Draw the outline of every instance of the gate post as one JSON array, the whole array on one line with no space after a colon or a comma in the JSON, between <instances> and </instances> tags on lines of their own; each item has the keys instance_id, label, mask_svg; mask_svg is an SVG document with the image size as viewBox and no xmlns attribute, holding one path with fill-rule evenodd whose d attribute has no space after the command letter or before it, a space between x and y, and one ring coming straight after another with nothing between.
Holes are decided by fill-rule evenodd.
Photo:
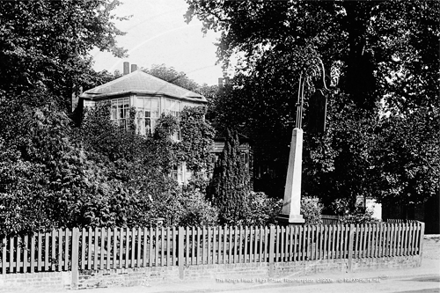
<instances>
[{"instance_id":1,"label":"gate post","mask_svg":"<svg viewBox=\"0 0 440 293\"><path fill-rule=\"evenodd\" d=\"M275 226L273 225L270 226L269 239L269 249L268 253L269 259L269 277L273 277L275 270L275 263L274 265L275 259Z\"/></svg>"},{"instance_id":2,"label":"gate post","mask_svg":"<svg viewBox=\"0 0 440 293\"><path fill-rule=\"evenodd\" d=\"M183 227L179 227L178 230L178 258L179 274L179 278L182 279L184 278L184 229Z\"/></svg>"},{"instance_id":3,"label":"gate post","mask_svg":"<svg viewBox=\"0 0 440 293\"><path fill-rule=\"evenodd\" d=\"M349 233L348 250L348 272L351 272L352 270L352 264L353 250L354 234L355 228L354 224L350 224Z\"/></svg>"},{"instance_id":4,"label":"gate post","mask_svg":"<svg viewBox=\"0 0 440 293\"><path fill-rule=\"evenodd\" d=\"M78 273L78 266L79 236L79 229L77 228L73 228L72 235L72 254L71 265L72 263L71 270L71 289L73 290L77 290L78 288L78 282L79 278Z\"/></svg>"},{"instance_id":5,"label":"gate post","mask_svg":"<svg viewBox=\"0 0 440 293\"><path fill-rule=\"evenodd\" d=\"M418 243L419 247L419 255L418 266L420 266L422 261L423 251L424 238L425 230L425 223L423 222L418 222L418 224L420 228L420 233L419 235L420 239Z\"/></svg>"}]
</instances>

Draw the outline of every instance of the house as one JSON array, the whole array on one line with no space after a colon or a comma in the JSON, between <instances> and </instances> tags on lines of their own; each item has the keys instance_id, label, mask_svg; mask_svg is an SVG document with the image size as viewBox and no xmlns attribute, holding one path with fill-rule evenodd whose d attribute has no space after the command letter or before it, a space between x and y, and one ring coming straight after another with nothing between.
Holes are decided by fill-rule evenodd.
<instances>
[{"instance_id":1,"label":"house","mask_svg":"<svg viewBox=\"0 0 440 293\"><path fill-rule=\"evenodd\" d=\"M139 70L132 66L132 72L128 73L125 69L128 66L124 66L124 75L117 79L86 91L79 95L84 107L93 107L97 102L106 101L111 102L111 119L115 121L118 125L124 128L128 128L127 121L130 107L135 107L137 114L135 121L138 133L143 135L154 132L155 124L162 113L169 114L177 117L184 107L194 107L208 104L206 98L199 94L170 83Z\"/></svg>"},{"instance_id":2,"label":"house","mask_svg":"<svg viewBox=\"0 0 440 293\"><path fill-rule=\"evenodd\" d=\"M134 121L136 126L136 132L141 135L153 134L157 120L163 113L179 117L179 113L186 107L194 107L206 105L207 101L205 97L201 95L165 81L137 69L136 65L131 65L131 74L129 71L129 63L124 61L124 76L104 84L88 90L82 93L79 98L79 102L85 107L93 107L96 103L103 102L109 102L111 105L111 120L115 121L122 128L128 129L129 125L128 121L130 108L135 108L136 112L136 116ZM176 178L180 184L185 184L191 175L183 165L176 170Z\"/></svg>"}]
</instances>

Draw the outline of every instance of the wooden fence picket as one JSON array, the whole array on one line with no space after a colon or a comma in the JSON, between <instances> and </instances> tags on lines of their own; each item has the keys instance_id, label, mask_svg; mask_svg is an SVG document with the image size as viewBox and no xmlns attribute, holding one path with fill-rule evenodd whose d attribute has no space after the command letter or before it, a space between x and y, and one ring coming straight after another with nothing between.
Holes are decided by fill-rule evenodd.
<instances>
[{"instance_id":1,"label":"wooden fence picket","mask_svg":"<svg viewBox=\"0 0 440 293\"><path fill-rule=\"evenodd\" d=\"M367 224L368 234L368 254L364 257L375 257L374 252L375 254L376 242L376 237L375 230L375 226L370 224Z\"/></svg>"},{"instance_id":2,"label":"wooden fence picket","mask_svg":"<svg viewBox=\"0 0 440 293\"><path fill-rule=\"evenodd\" d=\"M249 243L249 262L251 263L256 262L257 247L257 243L258 243L256 227L250 226L249 228L250 233L249 240L248 245Z\"/></svg>"},{"instance_id":3,"label":"wooden fence picket","mask_svg":"<svg viewBox=\"0 0 440 293\"><path fill-rule=\"evenodd\" d=\"M351 272L352 268L353 249L353 244L355 232L355 226L352 224L350 224L349 232L348 247L348 271Z\"/></svg>"},{"instance_id":4,"label":"wooden fence picket","mask_svg":"<svg viewBox=\"0 0 440 293\"><path fill-rule=\"evenodd\" d=\"M408 231L407 252L407 256L412 255L412 245L413 231L412 227L413 228L414 223L410 222L412 223L408 223L408 228L407 226Z\"/></svg>"},{"instance_id":5,"label":"wooden fence picket","mask_svg":"<svg viewBox=\"0 0 440 293\"><path fill-rule=\"evenodd\" d=\"M224 233L222 225L217 227L218 231L218 252L216 257L217 261L216 263L218 264L222 264L223 263L224 251Z\"/></svg>"},{"instance_id":6,"label":"wooden fence picket","mask_svg":"<svg viewBox=\"0 0 440 293\"><path fill-rule=\"evenodd\" d=\"M370 224L365 224L367 225L364 225L366 232L364 238L364 240L367 239L366 244L367 242L367 253L363 255L361 253L361 257L365 258L366 257L374 257L375 255L375 250L377 237L375 229L375 226Z\"/></svg>"},{"instance_id":7,"label":"wooden fence picket","mask_svg":"<svg viewBox=\"0 0 440 293\"><path fill-rule=\"evenodd\" d=\"M216 238L217 234L216 227L214 226L210 228L212 229L212 230L211 239L212 239L211 250L210 262L211 264L215 264L216 254Z\"/></svg>"},{"instance_id":8,"label":"wooden fence picket","mask_svg":"<svg viewBox=\"0 0 440 293\"><path fill-rule=\"evenodd\" d=\"M413 229L412 240L411 255L415 255L416 253L416 246L417 248L416 242L416 238L418 230L417 229L418 225L417 223L413 223Z\"/></svg>"},{"instance_id":9,"label":"wooden fence picket","mask_svg":"<svg viewBox=\"0 0 440 293\"><path fill-rule=\"evenodd\" d=\"M62 266L63 262L62 258L63 254L63 250L62 241L63 232L61 228L60 227L57 231L56 236L57 234L56 240L58 244L58 246L57 263L58 271L62 271Z\"/></svg>"},{"instance_id":10,"label":"wooden fence picket","mask_svg":"<svg viewBox=\"0 0 440 293\"><path fill-rule=\"evenodd\" d=\"M389 244L390 250L389 255L390 257L394 255L394 241L395 243L394 239L395 235L394 234L395 230L394 232L395 225L392 223L389 224L390 228L390 246Z\"/></svg>"},{"instance_id":11,"label":"wooden fence picket","mask_svg":"<svg viewBox=\"0 0 440 293\"><path fill-rule=\"evenodd\" d=\"M410 222L405 225L405 254L403 255L409 255L409 244L410 234L410 230L409 228L411 224Z\"/></svg>"},{"instance_id":12,"label":"wooden fence picket","mask_svg":"<svg viewBox=\"0 0 440 293\"><path fill-rule=\"evenodd\" d=\"M395 225L397 225L396 242L396 256L401 256L401 251L402 251L401 247L402 241L402 228L401 223L399 223Z\"/></svg>"},{"instance_id":13,"label":"wooden fence picket","mask_svg":"<svg viewBox=\"0 0 440 293\"><path fill-rule=\"evenodd\" d=\"M402 251L402 255L406 255L408 248L408 231L407 226L409 225L405 223L403 226L403 236Z\"/></svg>"},{"instance_id":14,"label":"wooden fence picket","mask_svg":"<svg viewBox=\"0 0 440 293\"><path fill-rule=\"evenodd\" d=\"M150 267L152 267L154 265L153 260L154 256L153 258L153 229L151 226L149 229L149 235L148 233L149 239L149 262L148 262ZM182 236L183 238L183 235ZM182 246L183 248L183 245Z\"/></svg>"},{"instance_id":15,"label":"wooden fence picket","mask_svg":"<svg viewBox=\"0 0 440 293\"><path fill-rule=\"evenodd\" d=\"M228 239L229 235L227 226L226 225L221 228L222 232L222 250L221 259L222 259L221 263L224 264L228 263L228 259L227 261L228 255Z\"/></svg>"},{"instance_id":16,"label":"wooden fence picket","mask_svg":"<svg viewBox=\"0 0 440 293\"><path fill-rule=\"evenodd\" d=\"M66 271L69 270L69 259L70 251L69 240L71 236L71 232L70 229L65 229L64 236L65 236L64 241L65 241L64 254L64 268Z\"/></svg>"},{"instance_id":17,"label":"wooden fence picket","mask_svg":"<svg viewBox=\"0 0 440 293\"><path fill-rule=\"evenodd\" d=\"M284 236L284 240L282 245L283 245L282 249L284 253L283 261L286 262L290 261L289 260L289 248L290 244L289 239L290 238L289 231L289 227L283 227L284 233L283 231Z\"/></svg>"},{"instance_id":18,"label":"wooden fence picket","mask_svg":"<svg viewBox=\"0 0 440 293\"><path fill-rule=\"evenodd\" d=\"M184 258L184 229L183 227L179 227L178 230L178 258L179 276L180 279L183 279L184 275L184 263L185 265Z\"/></svg>"},{"instance_id":19,"label":"wooden fence picket","mask_svg":"<svg viewBox=\"0 0 440 293\"><path fill-rule=\"evenodd\" d=\"M350 226L349 225L345 225L344 230L345 228L345 243L344 247L345 245L344 251L345 249L345 258L348 258L349 248L350 229L349 228Z\"/></svg>"},{"instance_id":20,"label":"wooden fence picket","mask_svg":"<svg viewBox=\"0 0 440 293\"><path fill-rule=\"evenodd\" d=\"M269 227L254 226L192 227L180 228L172 227L140 228L92 228L56 229L46 232L1 237L0 264L1 274L46 272L84 270L95 270L125 268L137 268L150 266L179 266L179 273L183 265L222 264L268 262L288 262L330 259L348 259L350 269L354 258L376 258L421 255L424 231L424 224L419 222L404 222L347 225L341 224L325 225L285 226L274 225Z\"/></svg>"},{"instance_id":21,"label":"wooden fence picket","mask_svg":"<svg viewBox=\"0 0 440 293\"><path fill-rule=\"evenodd\" d=\"M324 225L324 229L323 234L324 238L323 243L323 251L324 256L323 257L324 259L328 259L330 258L328 250L329 248L329 239L328 234L329 236L329 230L331 226L329 225Z\"/></svg>"},{"instance_id":22,"label":"wooden fence picket","mask_svg":"<svg viewBox=\"0 0 440 293\"><path fill-rule=\"evenodd\" d=\"M45 233L44 234L45 251L44 254L44 271L48 271L49 269L49 233L47 232Z\"/></svg>"},{"instance_id":23,"label":"wooden fence picket","mask_svg":"<svg viewBox=\"0 0 440 293\"><path fill-rule=\"evenodd\" d=\"M372 225L373 227L375 241L374 246L374 252L373 257L376 258L378 257L380 253L379 249L380 247L380 243L381 239L380 232L378 225Z\"/></svg>"},{"instance_id":24,"label":"wooden fence picket","mask_svg":"<svg viewBox=\"0 0 440 293\"><path fill-rule=\"evenodd\" d=\"M419 253L418 248L419 247L418 242L418 237L420 233L420 223L415 223L414 225L415 229L414 227L413 245L413 255L417 255Z\"/></svg>"},{"instance_id":25,"label":"wooden fence picket","mask_svg":"<svg viewBox=\"0 0 440 293\"><path fill-rule=\"evenodd\" d=\"M294 259L294 227L292 226L290 226L287 228L288 232L288 237L289 241L288 250L288 261L293 261Z\"/></svg>"},{"instance_id":26,"label":"wooden fence picket","mask_svg":"<svg viewBox=\"0 0 440 293\"><path fill-rule=\"evenodd\" d=\"M384 256L386 257L390 256L390 252L391 236L391 225L388 223L386 223L384 227L385 227L385 238L386 240L384 245L385 247L385 252Z\"/></svg>"},{"instance_id":27,"label":"wooden fence picket","mask_svg":"<svg viewBox=\"0 0 440 293\"><path fill-rule=\"evenodd\" d=\"M70 259L72 263L71 264L71 269L72 273L71 278L71 288L74 290L78 289L79 277L79 263L78 265L79 257L79 229L77 228L73 228L72 231L72 246L71 257Z\"/></svg>"},{"instance_id":28,"label":"wooden fence picket","mask_svg":"<svg viewBox=\"0 0 440 293\"><path fill-rule=\"evenodd\" d=\"M5 275L7 271L7 240L5 236L3 236L2 239L2 274ZM12 262L11 258L10 261L11 262Z\"/></svg>"},{"instance_id":29,"label":"wooden fence picket","mask_svg":"<svg viewBox=\"0 0 440 293\"><path fill-rule=\"evenodd\" d=\"M379 257L384 257L385 253L385 245L386 241L384 226L382 225L378 225L379 232L380 234L379 238L380 244L379 243L380 250Z\"/></svg>"}]
</instances>

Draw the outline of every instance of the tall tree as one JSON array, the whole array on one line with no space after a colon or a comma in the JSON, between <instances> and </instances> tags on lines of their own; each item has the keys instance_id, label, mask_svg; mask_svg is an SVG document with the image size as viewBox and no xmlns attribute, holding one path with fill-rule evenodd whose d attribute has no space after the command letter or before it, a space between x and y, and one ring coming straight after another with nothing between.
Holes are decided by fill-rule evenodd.
<instances>
[{"instance_id":1,"label":"tall tree","mask_svg":"<svg viewBox=\"0 0 440 293\"><path fill-rule=\"evenodd\" d=\"M124 34L114 26L113 20L118 19L111 11L118 5L120 1L100 0L90 0L72 1L66 0L54 1L32 0L30 1L1 1L0 6L0 74L3 78L0 89L18 94L24 90L31 90L38 87L47 91L53 96L51 100L35 101L40 104L54 102L62 111L70 111L70 104L72 93L78 92L80 85L86 85L94 75L89 51L95 47L113 52L118 57L124 56L125 51L116 45L115 37ZM30 103L33 101L20 101L24 103Z\"/></svg>"},{"instance_id":2,"label":"tall tree","mask_svg":"<svg viewBox=\"0 0 440 293\"><path fill-rule=\"evenodd\" d=\"M429 131L429 137L437 138L440 81L439 50L440 28L439 23L440 5L438 1L293 1L202 1L188 0L187 22L197 16L204 24L204 30L214 29L222 32L217 53L224 65L229 66L231 58L238 59L234 87L228 97L220 97L215 113L219 113L218 118L225 123L234 123L244 128L255 143L255 160L270 165L278 181L276 185L283 187L289 137L294 124L292 112L298 86L297 81L305 63L319 58L323 61L327 76L326 81L334 86L327 94L329 101L328 132L323 136L310 134L306 120L310 112L308 101L315 88L320 86L316 79L306 87L305 106L305 172L306 176L305 193L332 196L343 195L352 198L360 194L377 196L382 199L393 192L386 186L370 189L370 178L379 178L384 170L378 166L397 171L391 177L404 178L398 174L398 166L403 164L403 157L387 163L387 153L398 152L395 145L378 143L393 133L405 142L410 139L404 129L417 119L418 125L427 125L412 132L416 136L426 136L421 131ZM438 172L435 155L424 156L429 162L432 172L419 172L421 181L434 188L418 188L425 191L424 196L429 196L438 185L433 179ZM424 148L436 155L438 142L434 139L428 140ZM409 184L409 177L399 183ZM411 163L420 166L412 157ZM356 185L354 178L361 181Z\"/></svg>"},{"instance_id":3,"label":"tall tree","mask_svg":"<svg viewBox=\"0 0 440 293\"><path fill-rule=\"evenodd\" d=\"M238 71L244 72L255 71L258 63L275 50L278 57L282 59L297 46L311 43L323 60L328 70L335 61L343 62L340 88L350 94L350 98L356 102L358 106L373 108L375 103L383 97L383 92L377 92L382 84L391 84L387 78L401 69L410 70L420 75L421 81L437 81L439 77L439 54L438 50L439 38L439 25L438 17L440 10L438 1L414 1L410 2L394 1L276 1L253 2L245 1L219 1L211 2L187 0L189 7L186 16L188 23L195 15L203 22L205 30L211 29L222 31L217 53L227 67L231 56L240 57L243 62L239 63ZM434 83L426 83L433 95L439 87ZM278 70L287 70L278 66ZM433 65L426 68L427 63Z\"/></svg>"},{"instance_id":4,"label":"tall tree","mask_svg":"<svg viewBox=\"0 0 440 293\"><path fill-rule=\"evenodd\" d=\"M213 178L208 189L208 197L211 201L219 210L219 215L221 223L232 224L238 224L244 222L248 213L248 204L250 192L250 182L249 171L243 158L240 154L238 132L228 129L226 132L225 145L223 151L215 165Z\"/></svg>"},{"instance_id":5,"label":"tall tree","mask_svg":"<svg viewBox=\"0 0 440 293\"><path fill-rule=\"evenodd\" d=\"M179 86L192 91L197 91L200 86L195 82L189 78L184 72L179 72L173 67L168 67L164 64L156 65L152 65L151 69L146 69L145 72L157 77L168 82Z\"/></svg>"},{"instance_id":6,"label":"tall tree","mask_svg":"<svg viewBox=\"0 0 440 293\"><path fill-rule=\"evenodd\" d=\"M106 169L90 160L80 143L76 141L71 121L66 114L70 112L72 95L80 86L94 81L98 77L92 69L89 52L93 47L111 51L118 56L123 56L124 50L116 46L115 37L122 34L113 24L114 17L112 10L120 2L103 0L81 1L47 1L34 0L30 1L1 1L0 6L0 73L2 80L0 87L0 159L1 171L0 180L1 232L7 233L53 227L70 226L76 224L113 224L124 218L115 214L107 205L115 194L113 188L119 184L108 181ZM123 188L119 194L126 194L127 189ZM9 172L6 166L11 166Z\"/></svg>"}]
</instances>

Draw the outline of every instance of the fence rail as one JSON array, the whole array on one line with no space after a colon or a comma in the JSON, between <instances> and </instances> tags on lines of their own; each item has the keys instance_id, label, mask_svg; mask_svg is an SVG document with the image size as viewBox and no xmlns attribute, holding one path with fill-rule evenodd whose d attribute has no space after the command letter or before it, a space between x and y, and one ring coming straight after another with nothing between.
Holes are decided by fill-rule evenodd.
<instances>
[{"instance_id":1,"label":"fence rail","mask_svg":"<svg viewBox=\"0 0 440 293\"><path fill-rule=\"evenodd\" d=\"M334 215L321 215L321 219L323 224L328 225L340 224L341 222L342 216Z\"/></svg>"},{"instance_id":2,"label":"fence rail","mask_svg":"<svg viewBox=\"0 0 440 293\"><path fill-rule=\"evenodd\" d=\"M419 222L417 220L407 219L386 219L385 221L388 223L415 223Z\"/></svg>"},{"instance_id":3,"label":"fence rail","mask_svg":"<svg viewBox=\"0 0 440 293\"><path fill-rule=\"evenodd\" d=\"M63 271L111 269L162 266L176 266L210 264L224 264L258 262L289 262L328 259L341 259L374 258L417 255L421 254L421 244L424 233L424 223L418 222L385 223L354 225L336 225L252 227L220 226L214 227L118 228L58 229L51 232L0 238L2 245L1 251L0 270L1 274Z\"/></svg>"}]
</instances>

